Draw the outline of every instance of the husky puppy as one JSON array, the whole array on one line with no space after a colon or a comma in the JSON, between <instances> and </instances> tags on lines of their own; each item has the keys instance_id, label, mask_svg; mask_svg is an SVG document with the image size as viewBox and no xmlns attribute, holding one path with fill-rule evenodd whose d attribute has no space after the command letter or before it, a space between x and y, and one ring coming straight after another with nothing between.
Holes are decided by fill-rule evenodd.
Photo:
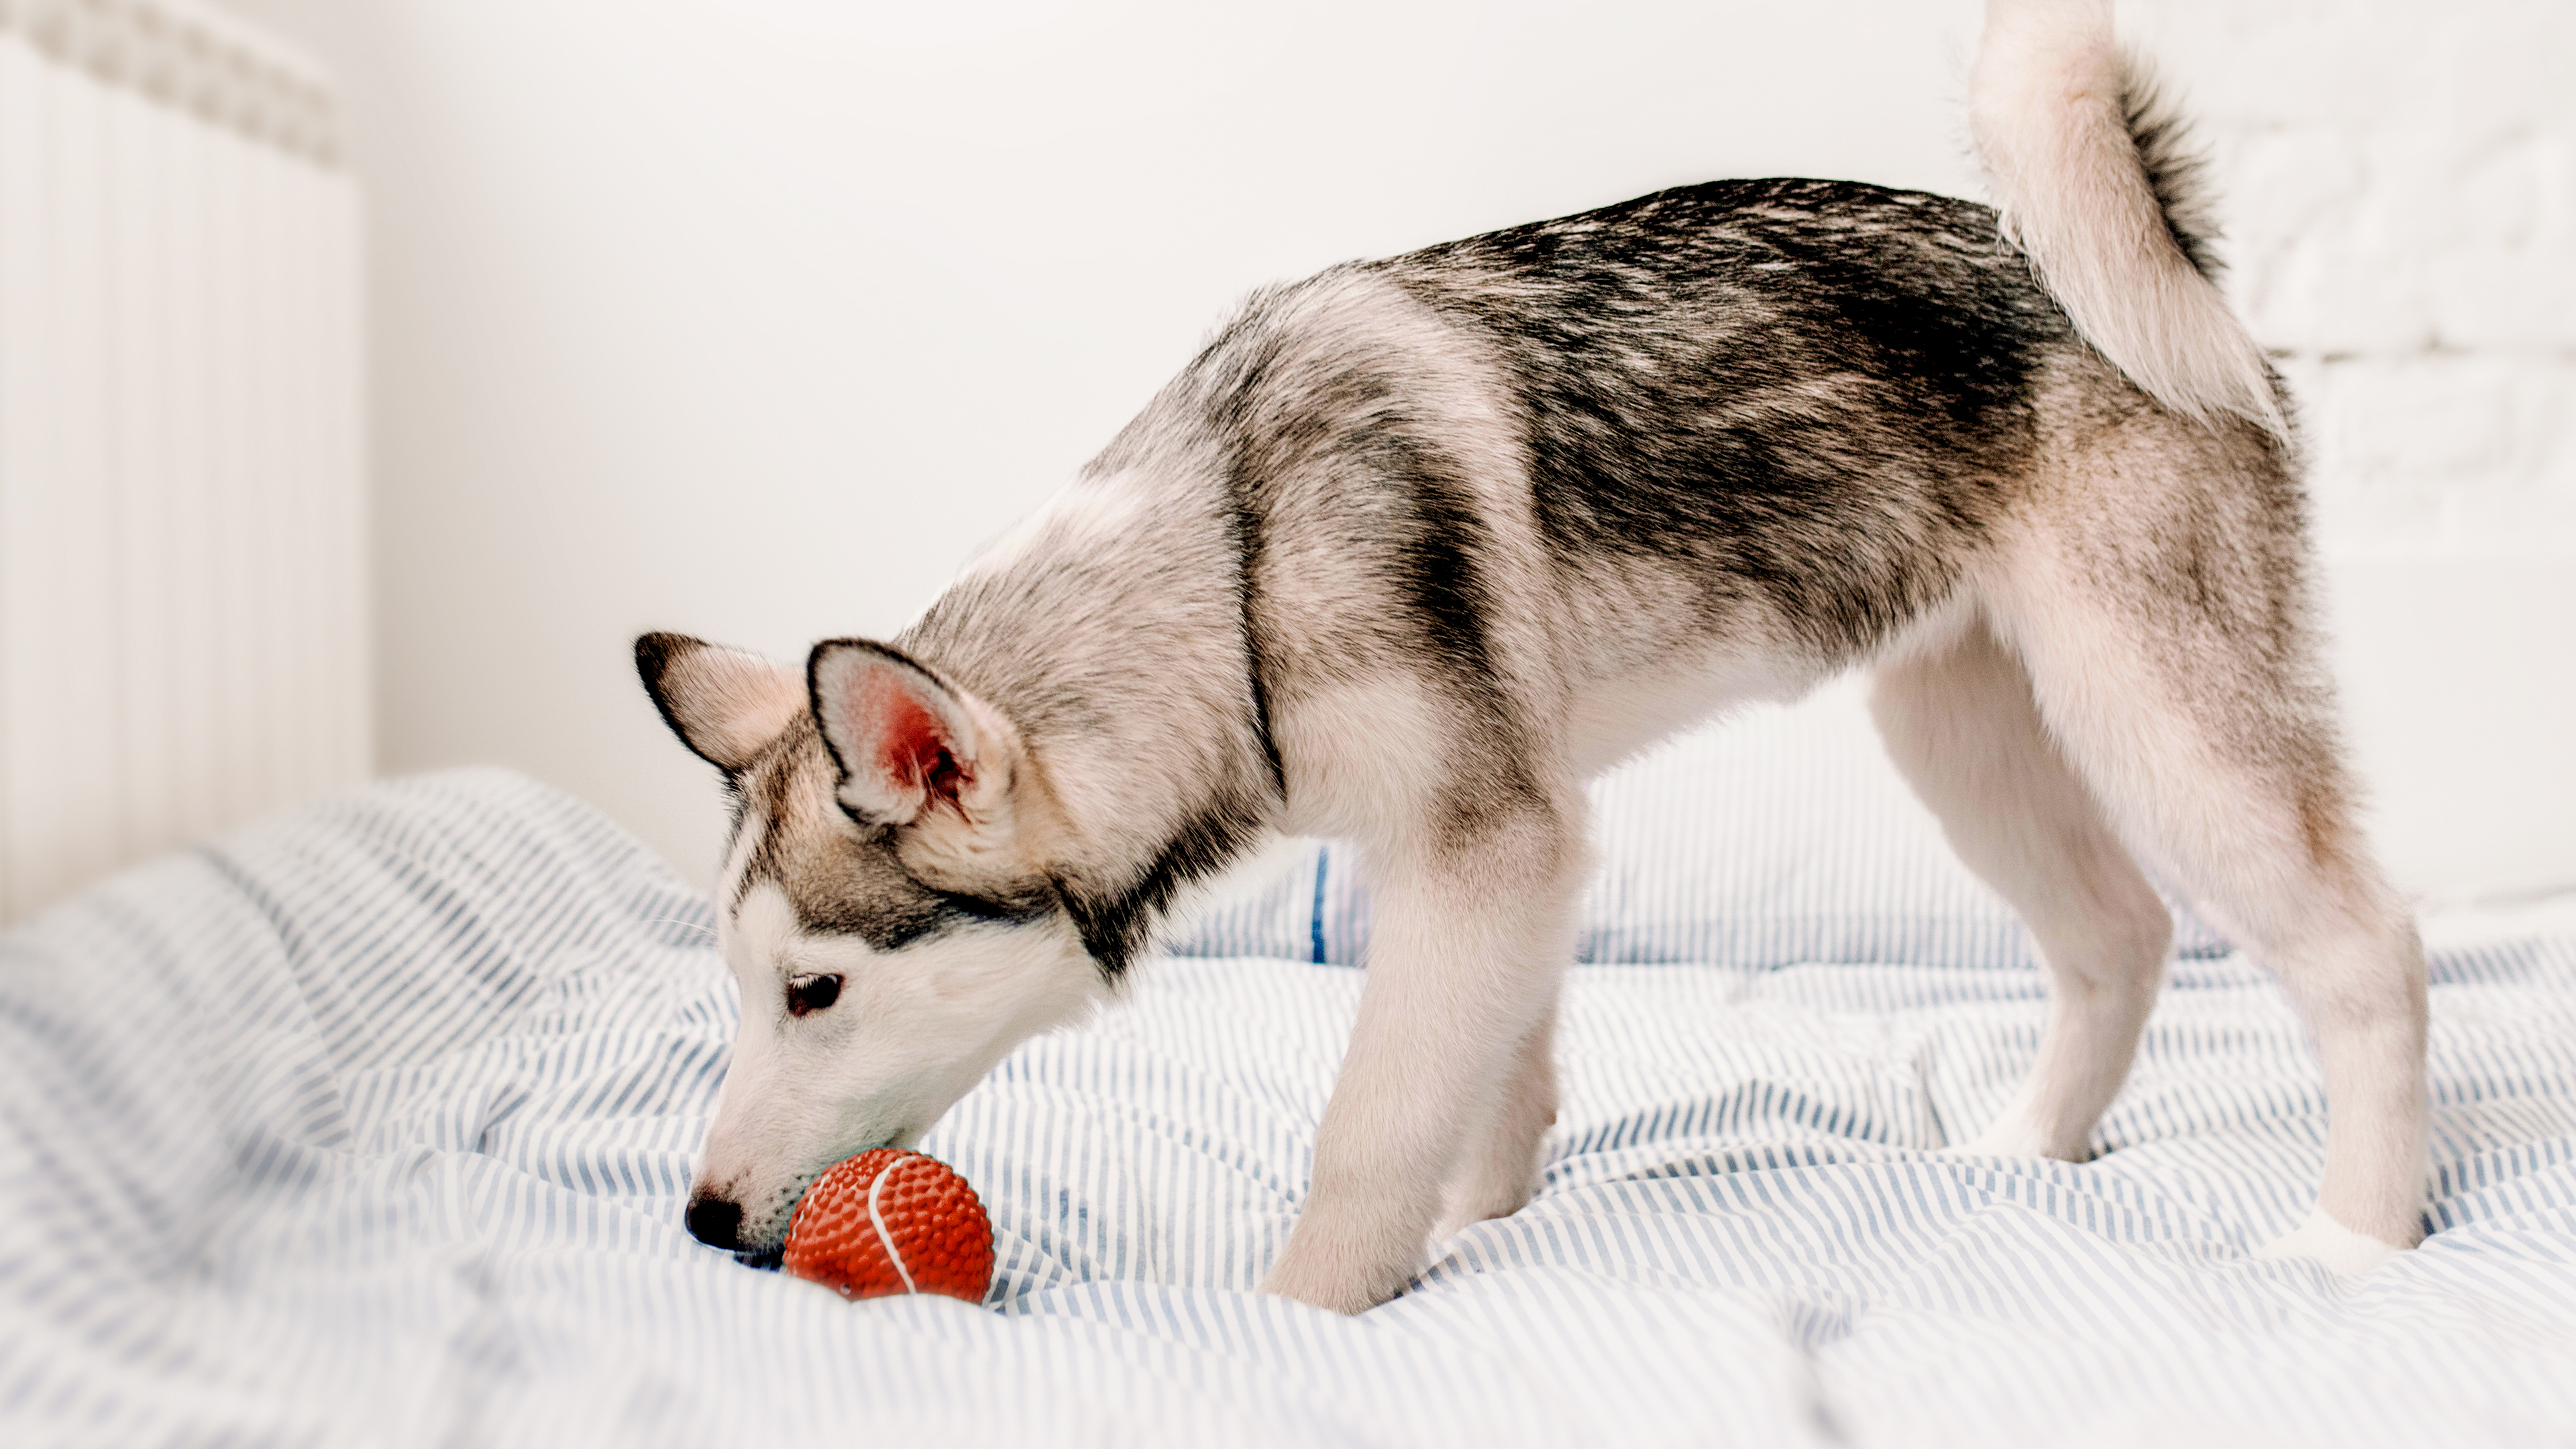
<instances>
[{"instance_id":1,"label":"husky puppy","mask_svg":"<svg viewBox=\"0 0 2576 1449\"><path fill-rule=\"evenodd\" d=\"M1055 501L980 558L895 640L829 639L798 669L665 633L637 641L639 672L670 727L724 774L737 808L719 894L722 951L741 984L742 1026L685 1221L704 1242L754 1255L776 1250L801 1189L846 1154L914 1140L1017 1043L1112 998L1178 892L1281 831L1356 841L1373 874L1376 926L1356 1027L1315 1143L1311 1192L1265 1289L1351 1313L1397 1293L1435 1235L1527 1202L1556 1100L1551 1034L1587 862L1585 778L1736 701L1791 698L1845 669L1870 668L1884 740L1961 855L2025 916L2053 980L2051 1019L2028 1081L1968 1152L2077 1158L2128 1069L2168 952L2169 918L2136 862L2149 861L2277 974L2313 1029L2333 1110L2316 1210L2273 1249L2358 1272L2420 1237L2426 984L2414 926L2364 848L2311 627L2301 487L2283 390L2213 284L2208 230L2169 119L2112 41L2108 0L1992 0L1971 86L1972 130L2005 209L1845 182L1719 181L1325 273L1257 294Z\"/></svg>"}]
</instances>

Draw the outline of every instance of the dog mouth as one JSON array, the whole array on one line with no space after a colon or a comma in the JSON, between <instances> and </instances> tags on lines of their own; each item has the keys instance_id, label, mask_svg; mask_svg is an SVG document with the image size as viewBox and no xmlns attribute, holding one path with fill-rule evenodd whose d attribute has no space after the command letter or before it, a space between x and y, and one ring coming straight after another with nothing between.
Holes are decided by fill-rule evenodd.
<instances>
[{"instance_id":1,"label":"dog mouth","mask_svg":"<svg viewBox=\"0 0 2576 1449\"><path fill-rule=\"evenodd\" d=\"M734 1259L743 1266L768 1271L776 1271L782 1266L793 1221L793 1207L782 1219L775 1237L765 1242L738 1242L733 1251ZM798 1189L800 1202L802 1189Z\"/></svg>"},{"instance_id":2,"label":"dog mouth","mask_svg":"<svg viewBox=\"0 0 2576 1449\"><path fill-rule=\"evenodd\" d=\"M787 1241L792 1230L796 1211L813 1185L842 1161L882 1147L906 1148L921 1134L918 1129L907 1127L888 1135L885 1140L853 1151L809 1171L790 1184L783 1194L788 1204L781 1217L777 1239L768 1245L755 1248L738 1248L734 1253L735 1260L742 1266L764 1271L779 1271L783 1265Z\"/></svg>"}]
</instances>

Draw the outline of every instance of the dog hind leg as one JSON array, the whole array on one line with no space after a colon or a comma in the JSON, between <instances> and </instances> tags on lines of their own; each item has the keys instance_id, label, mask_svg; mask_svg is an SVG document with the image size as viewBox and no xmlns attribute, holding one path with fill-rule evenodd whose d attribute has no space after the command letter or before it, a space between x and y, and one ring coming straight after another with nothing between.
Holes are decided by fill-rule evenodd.
<instances>
[{"instance_id":1,"label":"dog hind leg","mask_svg":"<svg viewBox=\"0 0 2576 1449\"><path fill-rule=\"evenodd\" d=\"M2323 1176L2313 1214L2274 1250L2358 1272L2418 1240L2424 1187L2426 988L2421 950L2410 916L2377 871L2351 818L2350 791L2300 613L2294 530L2255 527L2242 516L2196 527L2168 512L2165 529L2116 518L2106 530L2035 536L2004 573L1995 615L2028 669L2040 715L2119 833L2280 980L2316 1040L2329 1108ZM2142 470L2131 498L2154 493L2156 479Z\"/></svg>"},{"instance_id":2,"label":"dog hind leg","mask_svg":"<svg viewBox=\"0 0 2576 1449\"><path fill-rule=\"evenodd\" d=\"M2035 1062L2007 1107L1979 1136L1955 1146L1966 1153L2084 1159L2091 1130L2125 1078L2160 981L2171 926L2167 910L2112 833L2088 791L2047 738L2022 668L1978 622L1953 644L1882 666L1875 681L1871 708L1891 756L1935 815L1960 858L2013 905L2034 934L2051 985L2049 1017Z\"/></svg>"}]
</instances>

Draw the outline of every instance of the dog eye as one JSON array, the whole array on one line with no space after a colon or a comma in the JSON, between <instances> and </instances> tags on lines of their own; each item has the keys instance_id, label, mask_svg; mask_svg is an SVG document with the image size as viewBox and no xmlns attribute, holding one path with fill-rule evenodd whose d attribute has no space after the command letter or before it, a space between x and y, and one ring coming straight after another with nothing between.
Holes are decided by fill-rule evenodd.
<instances>
[{"instance_id":1,"label":"dog eye","mask_svg":"<svg viewBox=\"0 0 2576 1449\"><path fill-rule=\"evenodd\" d=\"M840 975L819 974L799 976L791 979L787 987L787 1004L791 1015L801 1017L812 1012L830 1007L837 999L843 979Z\"/></svg>"}]
</instances>

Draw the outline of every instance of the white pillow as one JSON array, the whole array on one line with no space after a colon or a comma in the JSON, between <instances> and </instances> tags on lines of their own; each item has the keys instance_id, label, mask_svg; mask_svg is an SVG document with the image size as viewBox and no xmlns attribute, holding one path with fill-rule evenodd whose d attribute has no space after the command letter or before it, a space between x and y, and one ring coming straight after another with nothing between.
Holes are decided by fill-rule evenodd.
<instances>
[{"instance_id":1,"label":"white pillow","mask_svg":"<svg viewBox=\"0 0 2576 1449\"><path fill-rule=\"evenodd\" d=\"M1599 870L1583 904L1578 961L1716 964L1761 969L1806 962L1983 966L2035 963L2027 933L2008 906L1955 859L1935 822L1885 757L1865 709L1863 683L1831 686L1797 707L1758 707L1667 743L1592 785ZM1284 957L1346 966L1363 963L1369 920L1367 893L1351 850L1302 841L1226 887L1168 939L1174 954ZM2184 956L2223 955L2228 944L2186 912L2177 911L2177 946Z\"/></svg>"}]
</instances>

